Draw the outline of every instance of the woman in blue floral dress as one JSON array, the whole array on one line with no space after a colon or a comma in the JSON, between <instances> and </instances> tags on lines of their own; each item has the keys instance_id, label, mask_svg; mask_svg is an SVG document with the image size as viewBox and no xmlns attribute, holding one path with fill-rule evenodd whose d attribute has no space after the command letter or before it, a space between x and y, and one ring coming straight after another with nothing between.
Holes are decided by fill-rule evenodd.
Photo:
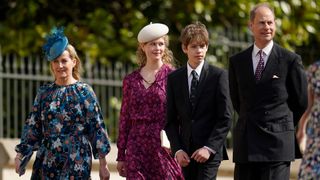
<instances>
[{"instance_id":1,"label":"woman in blue floral dress","mask_svg":"<svg viewBox=\"0 0 320 180\"><path fill-rule=\"evenodd\" d=\"M299 124L299 128L297 134L298 141L301 143L305 133L306 135L306 144L298 176L298 180L316 180L320 179L320 61L317 61L309 67L307 72L308 82L308 107L306 111L301 118Z\"/></svg>"},{"instance_id":2,"label":"woman in blue floral dress","mask_svg":"<svg viewBox=\"0 0 320 180\"><path fill-rule=\"evenodd\" d=\"M17 155L15 161L17 174L24 175L25 167L33 152L37 151L32 174L31 179L52 179L59 180L70 179L85 180L90 179L92 156L99 160L100 166L99 171L100 179L109 179L110 175L105 157L110 150L110 146L99 104L92 88L87 84L79 81L80 77L79 72L81 64L74 48L68 43L68 39L64 35L62 29L55 28L47 38L47 43L44 47L44 52L47 60L49 60L52 73L54 75L55 81L39 88L31 112L26 120L21 137L21 142L15 148Z\"/></svg>"}]
</instances>

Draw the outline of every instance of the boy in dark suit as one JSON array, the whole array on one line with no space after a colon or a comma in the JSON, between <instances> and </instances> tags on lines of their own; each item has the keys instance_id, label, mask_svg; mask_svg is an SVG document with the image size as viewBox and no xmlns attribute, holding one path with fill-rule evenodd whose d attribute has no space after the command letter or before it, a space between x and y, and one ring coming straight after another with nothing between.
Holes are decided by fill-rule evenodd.
<instances>
[{"instance_id":1,"label":"boy in dark suit","mask_svg":"<svg viewBox=\"0 0 320 180\"><path fill-rule=\"evenodd\" d=\"M289 180L290 172L290 162L301 155L295 140L295 127L307 106L307 82L300 56L288 51L272 41L276 30L274 11L268 4L263 3L256 6L250 11L250 29L252 32L255 40L254 45L230 58L229 73L230 92L233 105L239 116L233 135L234 139L233 160L235 163L235 172L234 176L235 180Z\"/></svg>"},{"instance_id":2,"label":"boy in dark suit","mask_svg":"<svg viewBox=\"0 0 320 180\"><path fill-rule=\"evenodd\" d=\"M165 129L173 152L178 162L183 168L184 177L188 180L212 180L216 179L218 168L222 159L227 159L226 149L224 145L226 137L231 125L231 101L229 95L228 79L226 71L208 64L205 60L206 53L208 49L209 41L209 36L205 25L198 22L186 26L181 33L180 39L182 43L182 49L188 58L187 64L169 75L167 83L167 124Z\"/></svg>"}]
</instances>

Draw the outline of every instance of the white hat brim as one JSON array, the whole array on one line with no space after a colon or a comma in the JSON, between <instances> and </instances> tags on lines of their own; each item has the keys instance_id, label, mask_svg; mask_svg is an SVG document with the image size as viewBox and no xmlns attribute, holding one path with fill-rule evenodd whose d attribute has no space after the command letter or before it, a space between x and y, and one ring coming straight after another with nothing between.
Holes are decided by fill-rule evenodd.
<instances>
[{"instance_id":1,"label":"white hat brim","mask_svg":"<svg viewBox=\"0 0 320 180\"><path fill-rule=\"evenodd\" d=\"M167 25L160 23L152 23L148 25L147 25L141 29L139 33L138 32L138 37L137 37L139 42L142 43L148 42L159 38L165 35L169 32L169 29Z\"/></svg>"}]
</instances>

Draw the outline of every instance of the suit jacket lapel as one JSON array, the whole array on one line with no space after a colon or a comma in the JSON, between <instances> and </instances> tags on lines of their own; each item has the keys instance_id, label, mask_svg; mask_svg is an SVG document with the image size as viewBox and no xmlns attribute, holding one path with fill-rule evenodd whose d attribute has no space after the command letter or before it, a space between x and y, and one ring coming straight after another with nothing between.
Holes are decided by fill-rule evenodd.
<instances>
[{"instance_id":1,"label":"suit jacket lapel","mask_svg":"<svg viewBox=\"0 0 320 180\"><path fill-rule=\"evenodd\" d=\"M252 46L246 50L243 55L243 59L244 59L243 63L240 64L242 65L241 69L243 69L242 73L244 73L244 76L247 77L248 77L248 82L249 80L250 84L255 84L256 80L255 80L253 67L252 56L253 46Z\"/></svg>"},{"instance_id":2,"label":"suit jacket lapel","mask_svg":"<svg viewBox=\"0 0 320 180\"><path fill-rule=\"evenodd\" d=\"M186 66L182 68L184 69L183 70L181 74L182 78L181 77L182 83L181 81L182 85L183 93L182 91L185 101L186 99L186 103L185 106L187 106L188 112L190 115L192 111L192 107L190 101L189 92L188 79L187 66Z\"/></svg>"},{"instance_id":3,"label":"suit jacket lapel","mask_svg":"<svg viewBox=\"0 0 320 180\"><path fill-rule=\"evenodd\" d=\"M254 75L253 64L252 58L253 44L251 47L244 51L244 53L242 53L238 63L239 67L239 71L241 71L241 76L240 80L244 82L240 82L246 85L243 86L247 89L244 90L246 91L250 94L252 94L251 98L252 96L253 98L255 94L256 82ZM254 99L250 99L251 102Z\"/></svg>"},{"instance_id":4,"label":"suit jacket lapel","mask_svg":"<svg viewBox=\"0 0 320 180\"><path fill-rule=\"evenodd\" d=\"M199 83L197 89L195 103L195 107L192 108L194 108L193 110L194 112L196 108L199 101L200 96L202 92L206 85L206 82L208 74L208 70L209 66L207 62L205 61L202 69L201 74L199 78Z\"/></svg>"}]
</instances>

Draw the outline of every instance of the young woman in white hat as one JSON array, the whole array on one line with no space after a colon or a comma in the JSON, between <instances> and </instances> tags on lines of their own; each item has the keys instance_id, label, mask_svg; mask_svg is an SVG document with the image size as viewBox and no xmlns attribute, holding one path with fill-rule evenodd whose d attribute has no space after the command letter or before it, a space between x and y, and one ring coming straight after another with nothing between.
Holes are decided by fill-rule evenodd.
<instances>
[{"instance_id":1,"label":"young woman in white hat","mask_svg":"<svg viewBox=\"0 0 320 180\"><path fill-rule=\"evenodd\" d=\"M143 179L163 180L170 179L184 179L180 167L170 153L161 146L160 132L164 127L165 123L166 101L166 83L167 75L174 70L171 64L173 60L172 52L168 48L169 41L167 34L169 30L166 25L159 23L154 23L146 26L141 29L138 35L138 40L139 44L137 52L137 59L140 66L137 70L126 76L123 81L123 96L120 116L119 133L117 144L118 148L117 167L120 175L132 180Z\"/></svg>"}]
</instances>

